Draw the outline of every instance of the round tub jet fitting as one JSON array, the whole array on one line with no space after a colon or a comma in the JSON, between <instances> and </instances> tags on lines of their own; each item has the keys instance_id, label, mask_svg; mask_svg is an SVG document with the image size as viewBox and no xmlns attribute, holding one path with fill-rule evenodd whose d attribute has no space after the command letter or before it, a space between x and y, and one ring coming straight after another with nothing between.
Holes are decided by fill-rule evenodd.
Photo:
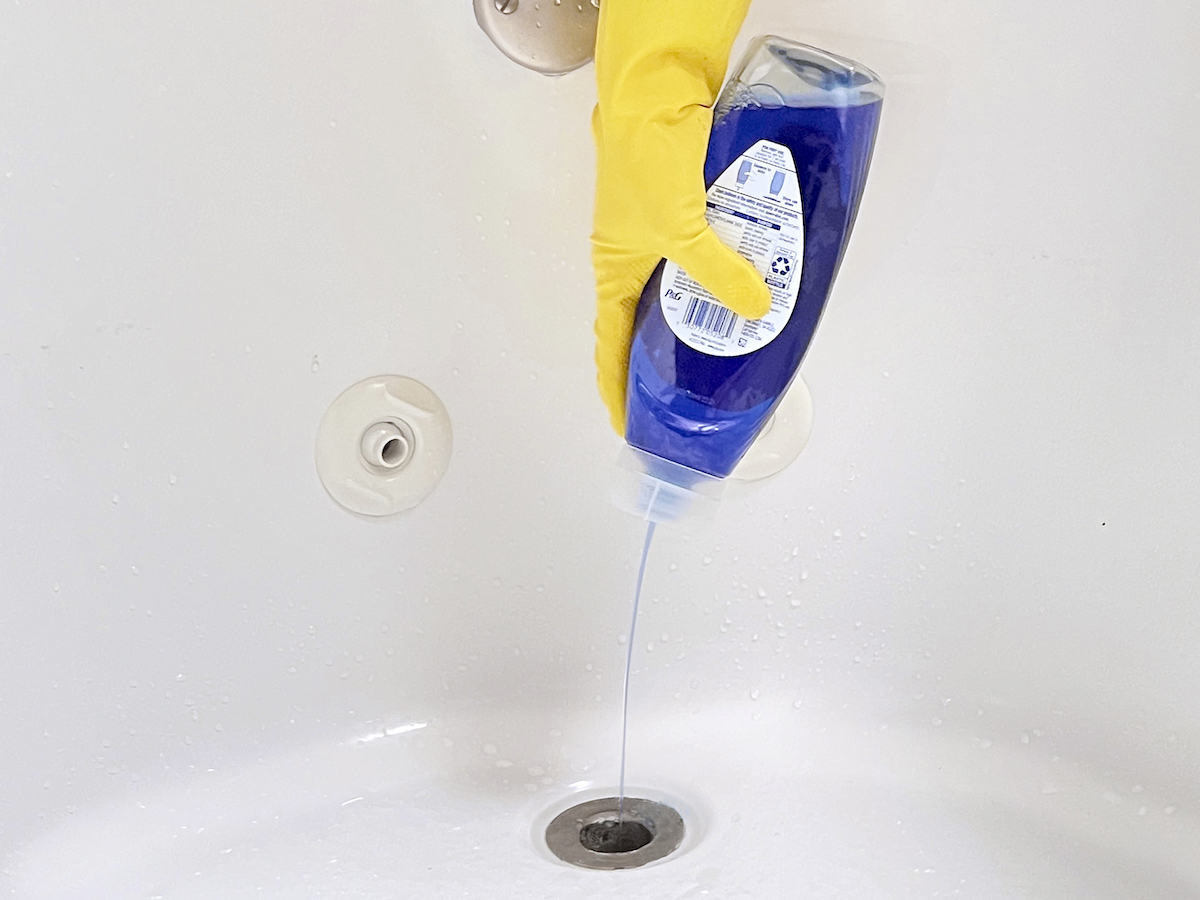
<instances>
[{"instance_id":1,"label":"round tub jet fitting","mask_svg":"<svg viewBox=\"0 0 1200 900\"><path fill-rule=\"evenodd\" d=\"M685 835L684 821L677 811L664 804L642 798L626 797L621 812L618 797L608 797L577 804L558 814L547 827L545 837L548 848L562 861L581 867L606 870L634 868L666 857L679 847Z\"/></svg>"},{"instance_id":2,"label":"round tub jet fitting","mask_svg":"<svg viewBox=\"0 0 1200 900\"><path fill-rule=\"evenodd\" d=\"M811 394L803 378L797 375L768 421L731 474L730 479L746 482L758 481L779 473L796 459L809 440L813 423L813 404Z\"/></svg>"},{"instance_id":3,"label":"round tub jet fitting","mask_svg":"<svg viewBox=\"0 0 1200 900\"><path fill-rule=\"evenodd\" d=\"M505 55L522 66L549 75L564 74L582 66L593 59L601 0L478 0L474 0L474 10L478 25Z\"/></svg>"},{"instance_id":4,"label":"round tub jet fitting","mask_svg":"<svg viewBox=\"0 0 1200 900\"><path fill-rule=\"evenodd\" d=\"M388 516L410 509L430 494L448 467L452 446L452 433L448 413L436 394L422 383L403 376L385 375L371 377L351 386L334 400L320 423L316 447L316 466L323 486L335 502L351 512L372 517Z\"/></svg>"}]
</instances>

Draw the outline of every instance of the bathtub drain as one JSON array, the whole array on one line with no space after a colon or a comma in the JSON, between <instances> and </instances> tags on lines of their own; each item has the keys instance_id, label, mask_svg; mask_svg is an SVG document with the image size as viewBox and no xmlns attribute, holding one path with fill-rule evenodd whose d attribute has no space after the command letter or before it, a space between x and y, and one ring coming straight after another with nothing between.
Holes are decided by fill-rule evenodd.
<instances>
[{"instance_id":1,"label":"bathtub drain","mask_svg":"<svg viewBox=\"0 0 1200 900\"><path fill-rule=\"evenodd\" d=\"M646 826L639 822L627 819L620 822L609 819L597 822L592 822L582 827L579 834L580 843L588 850L599 853L617 853L630 852L640 849L653 840L653 835Z\"/></svg>"},{"instance_id":2,"label":"bathtub drain","mask_svg":"<svg viewBox=\"0 0 1200 900\"><path fill-rule=\"evenodd\" d=\"M593 869L621 869L638 867L667 856L678 848L684 836L684 822L677 811L663 804L641 798L625 797L623 820L618 820L618 797L609 797L585 802L569 808L556 816L546 829L545 838L549 849L560 859L570 864Z\"/></svg>"}]
</instances>

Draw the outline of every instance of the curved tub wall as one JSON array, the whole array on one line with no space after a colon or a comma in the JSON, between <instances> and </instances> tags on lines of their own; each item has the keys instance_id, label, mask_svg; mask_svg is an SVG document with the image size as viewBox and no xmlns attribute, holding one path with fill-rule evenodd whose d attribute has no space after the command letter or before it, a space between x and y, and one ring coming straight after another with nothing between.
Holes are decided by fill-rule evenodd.
<instances>
[{"instance_id":1,"label":"curved tub wall","mask_svg":"<svg viewBox=\"0 0 1200 900\"><path fill-rule=\"evenodd\" d=\"M589 69L556 80L518 70L491 47L465 3L385 9L356 5L70 11L23 3L0 11L0 713L2 887L14 897L71 897L96 859L130 872L151 859L115 856L94 835L168 826L171 790L195 798L255 757L270 771L229 782L277 792L314 757L340 773L346 745L428 729L412 771L449 772L491 808L519 793L518 830L578 778L602 788L614 782L623 637L641 528L604 501L615 444L594 393L591 354ZM869 188L839 285L804 370L817 410L812 440L799 462L768 485L728 498L712 533L689 539L661 530L652 555L635 669L631 781L669 775L662 748L684 739L726 748L710 789L691 784L699 822L725 823L721 789L770 818L790 747L852 786L826 799L867 797L856 777L887 784L910 765L943 790L988 794L996 772L1008 772L1037 817L1068 809L1093 823L1097 842L1177 871L1155 896L1195 896L1200 875L1183 839L1200 814L1200 615L1195 594L1200 513L1198 443L1197 173L1182 150L1197 143L1195 13L1170 4L1099 10L1081 2L1009 10L756 1L743 36L778 31L864 60L888 80L889 95ZM355 380L389 371L423 380L447 403L456 433L451 469L429 500L384 525L350 518L327 499L312 468L314 432L328 403ZM551 785L496 769L484 743L528 769L547 768ZM356 760L364 779L386 778L394 759ZM198 819L239 813L215 801ZM722 893L710 870L686 877ZM161 817L131 826L138 803Z\"/></svg>"}]
</instances>

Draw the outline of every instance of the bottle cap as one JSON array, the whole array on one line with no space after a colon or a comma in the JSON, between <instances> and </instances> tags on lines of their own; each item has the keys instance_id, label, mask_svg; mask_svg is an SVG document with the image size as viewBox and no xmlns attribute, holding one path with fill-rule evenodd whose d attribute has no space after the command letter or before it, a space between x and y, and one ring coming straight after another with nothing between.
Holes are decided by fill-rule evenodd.
<instances>
[{"instance_id":1,"label":"bottle cap","mask_svg":"<svg viewBox=\"0 0 1200 900\"><path fill-rule=\"evenodd\" d=\"M714 518L726 481L625 445L618 458L612 487L611 500L618 508L649 521L685 530L692 530Z\"/></svg>"}]
</instances>

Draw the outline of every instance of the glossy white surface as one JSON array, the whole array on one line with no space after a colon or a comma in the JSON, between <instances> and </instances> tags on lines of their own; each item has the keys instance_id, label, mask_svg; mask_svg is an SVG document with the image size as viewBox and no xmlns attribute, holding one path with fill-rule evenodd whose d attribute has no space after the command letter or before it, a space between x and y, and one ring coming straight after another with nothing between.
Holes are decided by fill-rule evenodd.
<instances>
[{"instance_id":1,"label":"glossy white surface","mask_svg":"<svg viewBox=\"0 0 1200 900\"><path fill-rule=\"evenodd\" d=\"M572 794L615 783L622 644L641 526L604 502L614 445L592 385L590 314L591 71L551 80L513 67L474 25L470 4L162 5L128 9L13 3L0 10L0 462L0 897L505 897L509 896L1193 898L1200 894L1200 612L1195 595L1200 531L1198 225L1196 11L1174 4L797 3L756 0L743 36L776 31L861 59L889 82L884 124L856 235L804 373L815 400L814 434L800 461L775 480L728 495L714 530L688 539L662 530L652 552L636 662L629 782L683 801L699 839L674 861L635 873L574 873L537 854L534 823ZM384 525L349 517L326 497L313 470L312 445L321 414L343 388L378 371L412 375L439 393L455 425L454 461L435 493L407 516Z\"/></svg>"}]
</instances>

